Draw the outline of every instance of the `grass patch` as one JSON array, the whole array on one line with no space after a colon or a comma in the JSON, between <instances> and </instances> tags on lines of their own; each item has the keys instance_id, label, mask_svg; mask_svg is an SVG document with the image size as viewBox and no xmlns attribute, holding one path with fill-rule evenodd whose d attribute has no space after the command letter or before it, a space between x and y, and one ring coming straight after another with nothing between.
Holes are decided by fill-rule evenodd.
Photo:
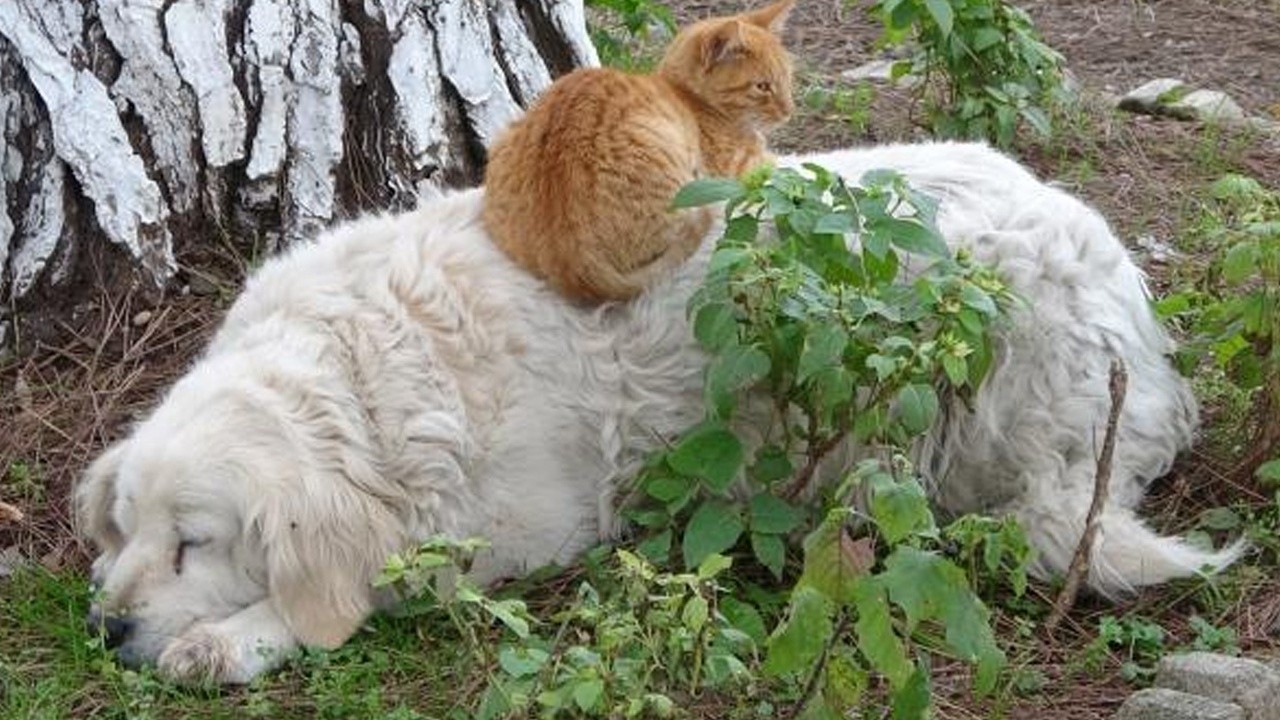
<instances>
[{"instance_id":1,"label":"grass patch","mask_svg":"<svg viewBox=\"0 0 1280 720\"><path fill-rule=\"evenodd\" d=\"M227 720L243 718L401 720L453 717L480 688L457 636L440 623L378 615L343 648L332 652L303 651L283 669L242 688L179 687L160 678L152 671L124 670L83 627L90 594L87 578L75 572L53 573L43 569L23 569L2 582L0 596L0 717L42 720L88 717L104 719Z\"/></svg>"}]
</instances>

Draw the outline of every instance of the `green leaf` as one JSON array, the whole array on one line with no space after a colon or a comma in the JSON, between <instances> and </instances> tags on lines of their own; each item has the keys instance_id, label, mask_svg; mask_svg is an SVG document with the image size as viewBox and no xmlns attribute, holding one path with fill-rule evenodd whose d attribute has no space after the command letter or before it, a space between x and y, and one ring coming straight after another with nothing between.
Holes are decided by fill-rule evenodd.
<instances>
[{"instance_id":1,"label":"green leaf","mask_svg":"<svg viewBox=\"0 0 1280 720\"><path fill-rule=\"evenodd\" d=\"M754 496L750 503L750 527L754 532L772 534L780 534L789 532L797 527L805 517L803 511L794 507L785 501L768 492L761 492Z\"/></svg>"},{"instance_id":2,"label":"green leaf","mask_svg":"<svg viewBox=\"0 0 1280 720\"><path fill-rule=\"evenodd\" d=\"M768 641L768 650L763 669L766 674L776 677L810 672L833 631L832 615L833 605L829 599L812 588L798 587L792 594L787 618L775 629Z\"/></svg>"},{"instance_id":3,"label":"green leaf","mask_svg":"<svg viewBox=\"0 0 1280 720\"><path fill-rule=\"evenodd\" d=\"M689 629L698 633L705 625L709 615L709 606L707 600L700 595L695 595L686 602L681 613L681 622Z\"/></svg>"},{"instance_id":4,"label":"green leaf","mask_svg":"<svg viewBox=\"0 0 1280 720\"><path fill-rule=\"evenodd\" d=\"M1232 284L1238 284L1250 277L1259 270L1259 256L1257 244L1252 242L1241 242L1230 248L1224 257L1222 265L1223 279Z\"/></svg>"},{"instance_id":5,"label":"green leaf","mask_svg":"<svg viewBox=\"0 0 1280 720\"><path fill-rule=\"evenodd\" d=\"M943 37L949 36L952 31L954 16L950 3L946 0L924 0L929 13L938 27Z\"/></svg>"},{"instance_id":6,"label":"green leaf","mask_svg":"<svg viewBox=\"0 0 1280 720\"><path fill-rule=\"evenodd\" d=\"M858 618L854 625L858 647L874 669L886 676L894 688L904 687L913 670L901 641L895 631L885 591L881 583L874 579L868 579L855 585L853 595L853 605L857 610Z\"/></svg>"},{"instance_id":7,"label":"green leaf","mask_svg":"<svg viewBox=\"0 0 1280 720\"><path fill-rule=\"evenodd\" d=\"M763 618L754 605L731 596L727 595L719 599L719 609L731 626L742 632L752 639L758 647L764 647L768 637L767 631Z\"/></svg>"},{"instance_id":8,"label":"green leaf","mask_svg":"<svg viewBox=\"0 0 1280 720\"><path fill-rule=\"evenodd\" d=\"M736 216L729 220L724 231L724 239L747 244L753 243L757 238L759 226L759 220L753 215L745 214ZM749 257L749 253L743 252L740 257Z\"/></svg>"},{"instance_id":9,"label":"green leaf","mask_svg":"<svg viewBox=\"0 0 1280 720\"><path fill-rule=\"evenodd\" d=\"M989 48L1005 42L1005 38L1003 33L993 27L979 27L974 30L970 40L970 45L975 53L980 53Z\"/></svg>"},{"instance_id":10,"label":"green leaf","mask_svg":"<svg viewBox=\"0 0 1280 720\"><path fill-rule=\"evenodd\" d=\"M961 289L961 300L964 305L973 309L989 317L995 316L999 311L995 303L987 293L977 286L969 284L964 284Z\"/></svg>"},{"instance_id":11,"label":"green leaf","mask_svg":"<svg viewBox=\"0 0 1280 720\"><path fill-rule=\"evenodd\" d=\"M850 651L836 648L829 657L823 694L827 704L831 706L836 718L845 718L848 712L858 706L866 692L869 682L868 674L860 667Z\"/></svg>"},{"instance_id":12,"label":"green leaf","mask_svg":"<svg viewBox=\"0 0 1280 720\"><path fill-rule=\"evenodd\" d=\"M948 354L941 357L941 362L945 373L951 384L957 387L962 387L968 382L968 366L965 358Z\"/></svg>"},{"instance_id":13,"label":"green leaf","mask_svg":"<svg viewBox=\"0 0 1280 720\"><path fill-rule=\"evenodd\" d=\"M754 532L751 535L751 543L754 555L761 564L772 572L775 578L781 580L785 565L785 545L779 535Z\"/></svg>"},{"instance_id":14,"label":"green leaf","mask_svg":"<svg viewBox=\"0 0 1280 720\"><path fill-rule=\"evenodd\" d=\"M509 675L516 678L520 678L534 675L545 665L549 658L549 654L541 649L524 646L504 646L499 650L498 659L500 667Z\"/></svg>"},{"instance_id":15,"label":"green leaf","mask_svg":"<svg viewBox=\"0 0 1280 720\"><path fill-rule=\"evenodd\" d=\"M929 673L927 667L922 663L917 666L904 687L895 691L892 697L892 720L926 720L929 716L929 712L931 705L931 686Z\"/></svg>"},{"instance_id":16,"label":"green leaf","mask_svg":"<svg viewBox=\"0 0 1280 720\"><path fill-rule=\"evenodd\" d=\"M708 421L698 426L683 437L668 457L668 463L676 472L689 477L702 477L714 490L723 491L730 485L743 462L744 451L738 438L720 422Z\"/></svg>"},{"instance_id":17,"label":"green leaf","mask_svg":"<svg viewBox=\"0 0 1280 720\"><path fill-rule=\"evenodd\" d=\"M732 306L726 303L714 302L702 306L696 311L693 327L694 335L703 348L710 352L718 352L737 339L737 324Z\"/></svg>"},{"instance_id":18,"label":"green leaf","mask_svg":"<svg viewBox=\"0 0 1280 720\"><path fill-rule=\"evenodd\" d=\"M909 631L925 620L938 619L944 624L946 645L962 659L977 664L975 688L979 694L985 694L994 688L1000 669L1004 667L1006 659L996 642L990 624L990 613L970 588L963 572L951 562L935 553L901 545L885 561L885 570L878 576L887 589L892 602L903 610Z\"/></svg>"},{"instance_id":19,"label":"green leaf","mask_svg":"<svg viewBox=\"0 0 1280 720\"><path fill-rule=\"evenodd\" d=\"M679 189L671 203L671 209L677 209L701 206L723 201L739 196L745 192L745 187L736 179L713 177L694 180Z\"/></svg>"},{"instance_id":20,"label":"green leaf","mask_svg":"<svg viewBox=\"0 0 1280 720\"><path fill-rule=\"evenodd\" d=\"M704 581L712 579L732 566L732 558L722 555L713 553L705 558L698 566L696 575L698 579Z\"/></svg>"},{"instance_id":21,"label":"green leaf","mask_svg":"<svg viewBox=\"0 0 1280 720\"><path fill-rule=\"evenodd\" d=\"M757 451L753 462L748 471L749 475L754 481L763 485L768 485L778 480L790 477L794 469L786 452L781 448L775 445L765 445Z\"/></svg>"},{"instance_id":22,"label":"green leaf","mask_svg":"<svg viewBox=\"0 0 1280 720\"><path fill-rule=\"evenodd\" d=\"M813 231L816 234L824 234L843 235L852 232L855 228L854 218L847 212L836 212L827 214L821 217L814 226Z\"/></svg>"},{"instance_id":23,"label":"green leaf","mask_svg":"<svg viewBox=\"0 0 1280 720\"><path fill-rule=\"evenodd\" d=\"M636 550L647 560L654 563L664 563L668 560L673 539L673 530L669 528L660 533L644 540L636 546Z\"/></svg>"},{"instance_id":24,"label":"green leaf","mask_svg":"<svg viewBox=\"0 0 1280 720\"><path fill-rule=\"evenodd\" d=\"M669 503L690 493L694 482L689 478L666 472L664 467L646 478L644 486L645 492L651 497L663 503Z\"/></svg>"},{"instance_id":25,"label":"green leaf","mask_svg":"<svg viewBox=\"0 0 1280 720\"><path fill-rule=\"evenodd\" d=\"M807 537L804 543L804 569L797 586L812 587L838 603L848 602L859 579L867 575L875 563L874 547L868 537L856 541L850 538L844 526L845 512L833 511L814 532Z\"/></svg>"},{"instance_id":26,"label":"green leaf","mask_svg":"<svg viewBox=\"0 0 1280 720\"><path fill-rule=\"evenodd\" d=\"M1238 529L1242 523L1240 516L1232 509L1225 507L1217 507L1206 510L1201 513L1198 524L1201 528L1219 531L1229 531Z\"/></svg>"},{"instance_id":27,"label":"green leaf","mask_svg":"<svg viewBox=\"0 0 1280 720\"><path fill-rule=\"evenodd\" d=\"M914 434L920 434L928 430L932 425L937 415L939 407L937 395L931 386L917 383L905 387L898 393L896 401L896 409L898 418L909 433Z\"/></svg>"},{"instance_id":28,"label":"green leaf","mask_svg":"<svg viewBox=\"0 0 1280 720\"><path fill-rule=\"evenodd\" d=\"M603 694L604 688L603 680L596 678L580 681L574 687L572 696L575 703L582 712L589 712L597 708Z\"/></svg>"},{"instance_id":29,"label":"green leaf","mask_svg":"<svg viewBox=\"0 0 1280 720\"><path fill-rule=\"evenodd\" d=\"M706 380L706 391L708 403L715 411L718 417L726 418L731 414L736 402L736 394L754 385L767 376L770 368L769 356L754 346L730 345L719 356L714 359L708 368Z\"/></svg>"},{"instance_id":30,"label":"green leaf","mask_svg":"<svg viewBox=\"0 0 1280 720\"><path fill-rule=\"evenodd\" d=\"M522 639L527 639L530 632L525 605L522 601L510 599L499 601L488 600L482 604L489 613L501 622L518 637Z\"/></svg>"},{"instance_id":31,"label":"green leaf","mask_svg":"<svg viewBox=\"0 0 1280 720\"><path fill-rule=\"evenodd\" d=\"M1257 470L1255 476L1266 485L1280 486L1280 459L1264 462Z\"/></svg>"},{"instance_id":32,"label":"green leaf","mask_svg":"<svg viewBox=\"0 0 1280 720\"><path fill-rule=\"evenodd\" d=\"M896 358L874 353L867 357L865 362L867 367L876 373L876 379L882 382L896 372L900 365L900 361Z\"/></svg>"},{"instance_id":33,"label":"green leaf","mask_svg":"<svg viewBox=\"0 0 1280 720\"><path fill-rule=\"evenodd\" d=\"M849 338L843 327L834 323L824 323L806 334L797 369L797 382L803 382L820 370L840 363Z\"/></svg>"},{"instance_id":34,"label":"green leaf","mask_svg":"<svg viewBox=\"0 0 1280 720\"><path fill-rule=\"evenodd\" d=\"M714 500L708 500L698 507L690 519L682 541L682 548L685 567L690 569L698 567L705 558L714 553L721 553L730 549L736 544L744 529L743 523L736 510L724 503Z\"/></svg>"},{"instance_id":35,"label":"green leaf","mask_svg":"<svg viewBox=\"0 0 1280 720\"><path fill-rule=\"evenodd\" d=\"M916 220L895 218L891 218L875 224L873 232L888 233L892 245L908 253L941 258L949 256L949 251L945 242L935 228L927 226Z\"/></svg>"},{"instance_id":36,"label":"green leaf","mask_svg":"<svg viewBox=\"0 0 1280 720\"><path fill-rule=\"evenodd\" d=\"M879 473L871 478L872 494L870 509L872 517L886 541L892 546L915 534L929 533L934 526L932 513L923 487L913 479L895 481L888 474Z\"/></svg>"},{"instance_id":37,"label":"green leaf","mask_svg":"<svg viewBox=\"0 0 1280 720\"><path fill-rule=\"evenodd\" d=\"M842 366L825 367L814 374L813 378L816 395L816 406L825 420L841 405L850 401L853 397L854 387L853 388L854 376Z\"/></svg>"}]
</instances>

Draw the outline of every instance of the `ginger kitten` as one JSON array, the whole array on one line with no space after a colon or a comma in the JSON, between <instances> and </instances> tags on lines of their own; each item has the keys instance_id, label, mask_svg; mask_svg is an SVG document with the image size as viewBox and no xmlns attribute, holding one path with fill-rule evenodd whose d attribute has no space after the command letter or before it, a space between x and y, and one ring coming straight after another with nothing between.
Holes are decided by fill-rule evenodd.
<instances>
[{"instance_id":1,"label":"ginger kitten","mask_svg":"<svg viewBox=\"0 0 1280 720\"><path fill-rule=\"evenodd\" d=\"M795 0L785 0L740 15L707 19L687 27L675 37L654 74L634 75L603 68L579 69L557 80L489 149L483 220L495 243L516 262L572 299L594 302L632 298L660 276L687 259L698 248L717 212L713 207L670 211L671 200L681 186L701 176L737 176L770 158L762 134L785 121L793 111L791 61L777 36Z\"/></svg>"}]
</instances>

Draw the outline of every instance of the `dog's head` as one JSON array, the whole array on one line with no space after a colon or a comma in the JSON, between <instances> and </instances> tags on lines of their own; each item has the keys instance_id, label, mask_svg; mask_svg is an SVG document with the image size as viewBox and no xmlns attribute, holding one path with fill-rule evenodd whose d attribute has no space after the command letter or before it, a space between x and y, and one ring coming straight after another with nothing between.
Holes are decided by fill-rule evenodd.
<instances>
[{"instance_id":1,"label":"dog's head","mask_svg":"<svg viewBox=\"0 0 1280 720\"><path fill-rule=\"evenodd\" d=\"M137 665L154 661L174 639L197 623L220 621L266 598L301 643L332 648L345 640L372 609L371 579L402 538L401 525L388 509L359 419L353 419L341 397L326 396L321 385L263 377L263 367L210 367L205 363L177 385L153 415L91 464L74 494L79 527L100 551L92 567L98 593L88 621L102 628L123 663Z\"/></svg>"}]
</instances>

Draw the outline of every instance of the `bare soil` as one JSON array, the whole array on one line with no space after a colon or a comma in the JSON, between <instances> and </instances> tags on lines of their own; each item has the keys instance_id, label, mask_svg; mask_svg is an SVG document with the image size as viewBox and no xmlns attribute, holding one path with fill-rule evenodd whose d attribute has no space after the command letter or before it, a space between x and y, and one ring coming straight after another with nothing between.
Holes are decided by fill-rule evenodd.
<instances>
[{"instance_id":1,"label":"bare soil","mask_svg":"<svg viewBox=\"0 0 1280 720\"><path fill-rule=\"evenodd\" d=\"M1099 207L1128 243L1147 236L1176 247L1206 183L1225 171L1242 171L1280 188L1280 140L1251 133L1116 113L1107 106L1106 93L1120 94L1152 78L1171 76L1231 94L1250 113L1280 120L1280 0L1031 0L1023 4L1084 87L1084 110L1059 119L1059 134L1049 141L1021 138L1016 154L1046 178L1060 182ZM97 303L23 347L21 356L0 361L0 500L25 514L19 521L0 519L0 551L8 549L53 568L84 564L88 553L74 537L67 499L72 482L105 444L123 435L129 423L160 399L164 388L187 368L221 318L230 294L215 287L152 305L130 292L104 292ZM1187 586L1151 592L1119 608L1088 600L1071 614L1056 640L1018 635L1014 618L1001 619L1009 637L1019 637L1014 663L1045 678L1043 687L1007 705L973 704L962 671L939 665L936 684L943 718L1026 717L1042 720L1107 718L1134 687L1120 678L1115 656L1099 675L1074 669L1101 616L1136 610L1159 620L1172 634L1170 646L1188 637L1187 620L1202 589ZM876 21L841 0L799 0L787 34L799 67L798 91L850 89L839 73L879 56ZM830 110L804 110L772 140L780 151L802 151L927 137L908 92L878 85L864 123ZM1161 486L1147 511L1161 529L1184 530L1200 509L1237 501L1264 500L1256 488L1226 478L1232 458L1205 446L1192 453ZM1238 588L1229 610L1209 620L1236 628L1242 649L1258 655L1278 650L1275 625L1280 619L1280 578L1261 575ZM680 21L741 9L741 0L671 0ZM210 265L207 256L182 257L187 271L208 271L233 283L239 272ZM1157 286L1172 281L1163 266L1151 265Z\"/></svg>"}]
</instances>

